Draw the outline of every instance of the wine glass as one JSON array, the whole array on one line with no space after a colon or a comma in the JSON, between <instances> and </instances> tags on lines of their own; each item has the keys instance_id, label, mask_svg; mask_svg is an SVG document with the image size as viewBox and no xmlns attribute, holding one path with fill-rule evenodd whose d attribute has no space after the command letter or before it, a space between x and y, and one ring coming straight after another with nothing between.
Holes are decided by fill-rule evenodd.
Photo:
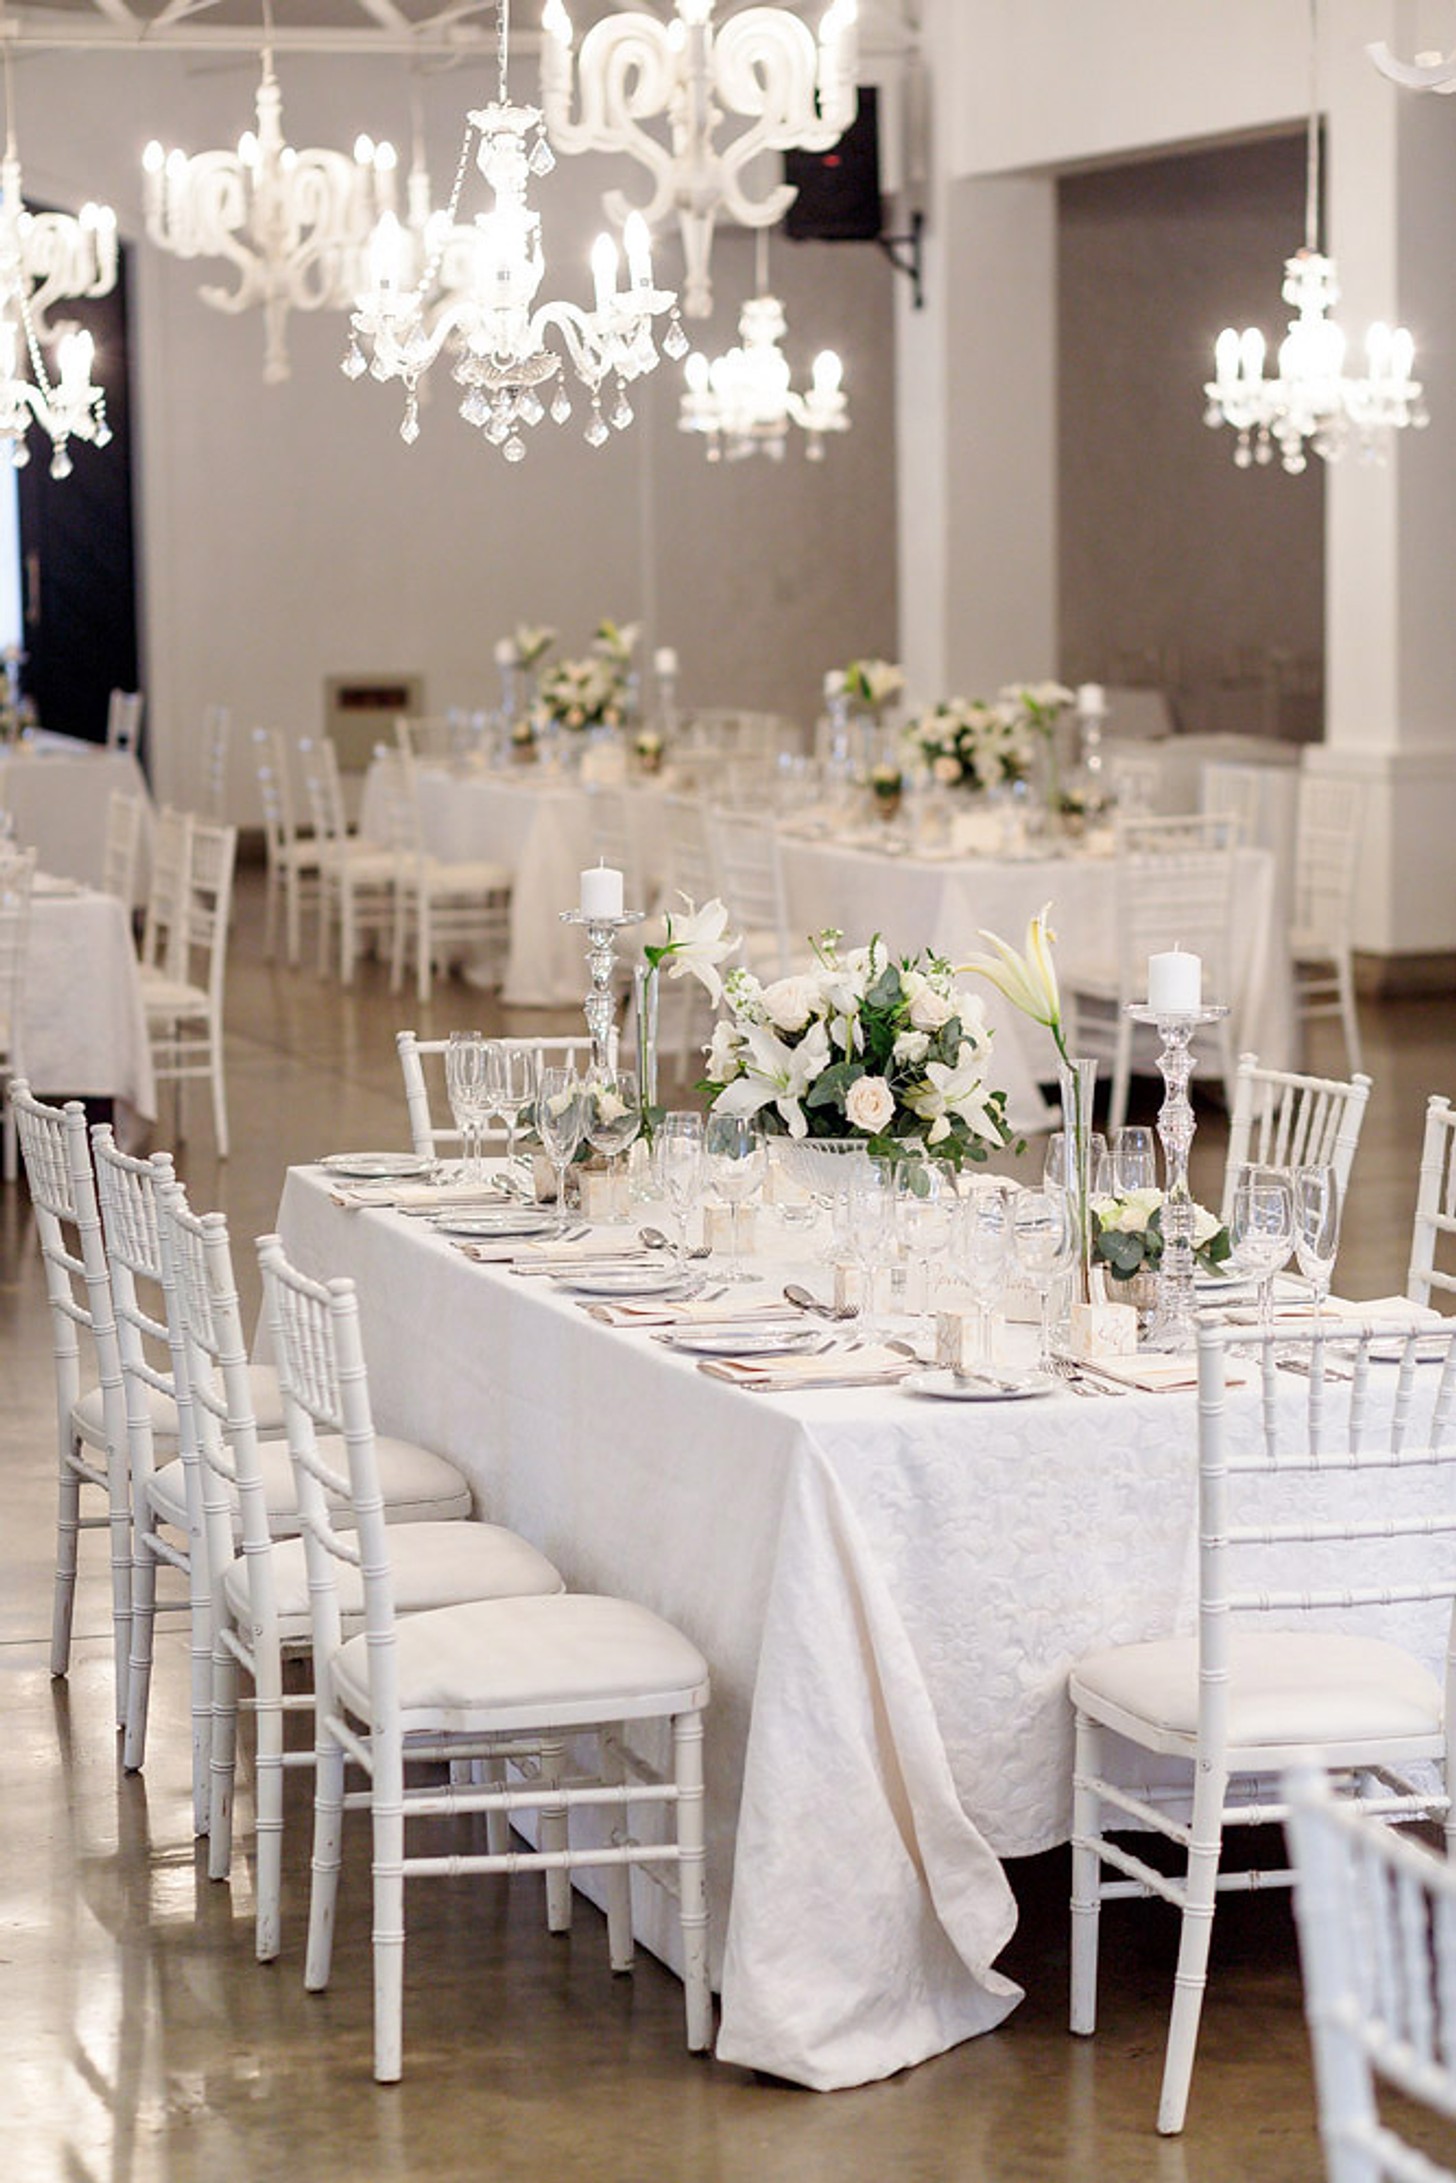
<instances>
[{"instance_id":1,"label":"wine glass","mask_svg":"<svg viewBox=\"0 0 1456 2183\"><path fill-rule=\"evenodd\" d=\"M1294 1172L1292 1185L1295 1253L1301 1274L1309 1282L1314 1298L1317 1323L1328 1293L1339 1242L1341 1199L1336 1171L1328 1162L1300 1166Z\"/></svg>"},{"instance_id":2,"label":"wine glass","mask_svg":"<svg viewBox=\"0 0 1456 2183\"><path fill-rule=\"evenodd\" d=\"M961 1209L956 1172L949 1163L929 1157L896 1162L894 1171L895 1223L905 1270L905 1311L931 1313L937 1272L943 1269L957 1232Z\"/></svg>"},{"instance_id":3,"label":"wine glass","mask_svg":"<svg viewBox=\"0 0 1456 2183\"><path fill-rule=\"evenodd\" d=\"M479 1182L481 1174L481 1134L490 1112L487 1084L488 1053L486 1040L479 1031L452 1031L449 1036L445 1057L446 1091L453 1120L460 1133L464 1155L463 1174L469 1182Z\"/></svg>"},{"instance_id":4,"label":"wine glass","mask_svg":"<svg viewBox=\"0 0 1456 2183\"><path fill-rule=\"evenodd\" d=\"M886 1261L892 1241L895 1204L893 1162L868 1158L852 1162L846 1201L846 1238L852 1262L860 1274L861 1324L866 1334L875 1326L874 1295L877 1272Z\"/></svg>"},{"instance_id":5,"label":"wine glass","mask_svg":"<svg viewBox=\"0 0 1456 2183\"><path fill-rule=\"evenodd\" d=\"M740 1208L762 1185L767 1165L767 1148L755 1118L713 1113L707 1119L704 1137L704 1150L708 1175L718 1192L728 1200L731 1211L731 1242L730 1262L722 1277L733 1284L756 1278L743 1266L739 1238Z\"/></svg>"},{"instance_id":6,"label":"wine glass","mask_svg":"<svg viewBox=\"0 0 1456 2183\"><path fill-rule=\"evenodd\" d=\"M1039 1368L1049 1372L1054 1368L1050 1339L1050 1290L1056 1278L1071 1266L1075 1254L1076 1220L1065 1192L1057 1186L1019 1192L1011 1209L1012 1236L1017 1267L1038 1295L1040 1310Z\"/></svg>"},{"instance_id":7,"label":"wine glass","mask_svg":"<svg viewBox=\"0 0 1456 2183\"><path fill-rule=\"evenodd\" d=\"M1125 1195L1131 1191L1156 1188L1157 1173L1154 1131L1149 1127L1138 1125L1125 1125L1116 1132L1113 1142L1112 1157L1115 1188L1118 1194Z\"/></svg>"},{"instance_id":8,"label":"wine glass","mask_svg":"<svg viewBox=\"0 0 1456 2183\"><path fill-rule=\"evenodd\" d=\"M531 1105L536 1095L537 1051L532 1048L498 1040L491 1041L488 1062L491 1112L503 1122L507 1134L506 1171L509 1188L516 1189L515 1164L516 1135L522 1110Z\"/></svg>"},{"instance_id":9,"label":"wine glass","mask_svg":"<svg viewBox=\"0 0 1456 2183\"><path fill-rule=\"evenodd\" d=\"M959 1272L975 1304L974 1366L985 1366L991 1362L990 1328L992 1303L1003 1288L1012 1239L1011 1198L1005 1184L979 1177L961 1205L956 1250Z\"/></svg>"},{"instance_id":10,"label":"wine glass","mask_svg":"<svg viewBox=\"0 0 1456 2183\"><path fill-rule=\"evenodd\" d=\"M1239 1271L1254 1277L1258 1283L1258 1317L1261 1334L1267 1335L1273 1326L1273 1284L1275 1275L1286 1264L1294 1247L1295 1235L1292 1185L1288 1170L1250 1162L1241 1167L1235 1182L1229 1226L1232 1262Z\"/></svg>"},{"instance_id":11,"label":"wine glass","mask_svg":"<svg viewBox=\"0 0 1456 2183\"><path fill-rule=\"evenodd\" d=\"M671 1110L664 1116L654 1132L653 1147L654 1167L658 1185L672 1214L676 1228L675 1257L680 1272L685 1264L688 1216L702 1193L705 1133L703 1116L694 1110Z\"/></svg>"},{"instance_id":12,"label":"wine glass","mask_svg":"<svg viewBox=\"0 0 1456 2183\"><path fill-rule=\"evenodd\" d=\"M1049 1132L1044 1160L1043 1186L1075 1192L1078 1178L1069 1170L1067 1148L1068 1133L1064 1130ZM1114 1176L1114 1167L1109 1155L1107 1140L1103 1131L1091 1131L1088 1142L1089 1170L1089 1191L1094 1196L1110 1194Z\"/></svg>"},{"instance_id":13,"label":"wine glass","mask_svg":"<svg viewBox=\"0 0 1456 2183\"><path fill-rule=\"evenodd\" d=\"M587 1081L584 1132L588 1144L608 1157L609 1201L614 1208L617 1202L616 1177L620 1155L634 1142L641 1128L641 1107L637 1072L619 1069L615 1073L595 1075ZM612 1219L621 1217L614 1210Z\"/></svg>"},{"instance_id":14,"label":"wine glass","mask_svg":"<svg viewBox=\"0 0 1456 2183\"><path fill-rule=\"evenodd\" d=\"M559 1216L566 1215L566 1173L582 1140L586 1103L586 1088L581 1078L570 1068L552 1067L541 1070L535 1113L536 1131L556 1174L556 1201Z\"/></svg>"}]
</instances>

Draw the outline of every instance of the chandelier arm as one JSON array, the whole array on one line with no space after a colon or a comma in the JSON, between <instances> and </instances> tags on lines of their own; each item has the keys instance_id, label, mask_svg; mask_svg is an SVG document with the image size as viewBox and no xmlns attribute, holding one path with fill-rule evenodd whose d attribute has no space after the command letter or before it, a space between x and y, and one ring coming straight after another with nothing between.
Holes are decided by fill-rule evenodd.
<instances>
[{"instance_id":1,"label":"chandelier arm","mask_svg":"<svg viewBox=\"0 0 1456 2183\"><path fill-rule=\"evenodd\" d=\"M754 148L826 150L836 144L854 117L856 102L852 72L847 100L826 80L821 54L801 17L756 6L727 21L713 42L712 89L730 111L742 116L757 116L762 135ZM740 139L729 149L735 169L743 163L737 155ZM827 109L818 113L821 96Z\"/></svg>"},{"instance_id":2,"label":"chandelier arm","mask_svg":"<svg viewBox=\"0 0 1456 2183\"><path fill-rule=\"evenodd\" d=\"M677 66L667 27L651 17L619 16L604 18L585 33L576 74L579 120L571 119L572 72L570 54L549 31L542 48L542 104L554 146L568 155L591 150L626 150L652 168L664 160L671 171L671 154L639 122L666 112L674 93Z\"/></svg>"}]
</instances>

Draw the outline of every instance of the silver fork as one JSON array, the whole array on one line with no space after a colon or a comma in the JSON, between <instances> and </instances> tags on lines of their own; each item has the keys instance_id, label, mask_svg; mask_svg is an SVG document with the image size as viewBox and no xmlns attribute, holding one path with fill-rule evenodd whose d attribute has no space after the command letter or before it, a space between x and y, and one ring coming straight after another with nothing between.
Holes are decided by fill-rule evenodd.
<instances>
[{"instance_id":1,"label":"silver fork","mask_svg":"<svg viewBox=\"0 0 1456 2183\"><path fill-rule=\"evenodd\" d=\"M1106 1379L1094 1378L1072 1359L1054 1356L1051 1361L1053 1373L1063 1381L1073 1393L1088 1399L1098 1399L1105 1396L1115 1399L1131 1391Z\"/></svg>"}]
</instances>

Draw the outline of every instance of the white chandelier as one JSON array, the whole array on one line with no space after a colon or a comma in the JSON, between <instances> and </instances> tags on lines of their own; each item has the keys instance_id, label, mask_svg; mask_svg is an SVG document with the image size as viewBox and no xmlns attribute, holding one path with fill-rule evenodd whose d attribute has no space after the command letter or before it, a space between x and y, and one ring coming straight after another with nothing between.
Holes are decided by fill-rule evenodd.
<instances>
[{"instance_id":1,"label":"white chandelier","mask_svg":"<svg viewBox=\"0 0 1456 2183\"><path fill-rule=\"evenodd\" d=\"M823 460L825 435L847 430L850 423L839 356L832 350L821 351L812 364L810 386L802 394L792 388L790 366L780 346L787 330L782 302L771 294L761 292L745 301L739 320L741 343L711 361L698 351L687 358L679 421L681 430L706 435L708 461L735 460L760 452L777 461L783 458L791 427L801 427L806 435L806 458Z\"/></svg>"},{"instance_id":2,"label":"white chandelier","mask_svg":"<svg viewBox=\"0 0 1456 2183\"><path fill-rule=\"evenodd\" d=\"M261 306L265 329L264 381L275 384L290 377L285 325L289 310L349 309L358 285L360 258L379 217L394 206L396 158L392 146L360 136L352 156L330 149L295 150L284 141L279 92L270 45L264 44L255 129L244 132L235 151L168 152L154 139L143 153L146 228L151 240L178 257L221 256L237 270L236 287L202 286L198 294L208 306L233 315Z\"/></svg>"},{"instance_id":3,"label":"white chandelier","mask_svg":"<svg viewBox=\"0 0 1456 2183\"><path fill-rule=\"evenodd\" d=\"M368 291L358 298L351 322L353 336L342 366L347 376L402 380L407 400L400 434L410 444L419 436L418 393L421 379L449 343L455 382L465 390L459 413L514 463L527 452L523 433L547 416L563 424L573 413L562 375L563 354L547 340L554 333L592 401L584 437L596 447L634 419L625 386L659 362L651 321L671 312L662 350L679 357L686 349L673 294L654 287L649 232L641 217L629 220L623 237L628 283L620 290L618 250L610 235L599 236L591 255L596 300L590 312L564 301L535 304L545 270L539 218L526 201L529 181L555 166L539 109L511 105L508 95L508 4L497 0L499 83L496 103L469 115L451 197L445 212L420 221L428 252L417 277L410 281L405 229L382 222L371 247ZM492 192L492 207L462 226L457 215L473 144L476 165Z\"/></svg>"},{"instance_id":4,"label":"white chandelier","mask_svg":"<svg viewBox=\"0 0 1456 2183\"><path fill-rule=\"evenodd\" d=\"M5 48L6 144L0 171L0 443L13 468L25 467L30 458L26 437L32 423L39 423L52 441L51 476L63 480L73 471L68 442L73 438L104 447L110 440L103 389L91 382L94 348L92 334L75 324L52 329L45 314L55 302L106 295L115 285L118 265L117 224L111 209L87 203L78 217L57 213L33 213L26 209L14 137L10 48ZM44 358L44 344L55 343L57 375L53 378Z\"/></svg>"},{"instance_id":5,"label":"white chandelier","mask_svg":"<svg viewBox=\"0 0 1456 2183\"><path fill-rule=\"evenodd\" d=\"M1233 458L1239 467L1270 463L1277 445L1283 469L1295 475L1307 469L1307 448L1328 462L1353 447L1366 458L1378 456L1382 434L1428 422L1420 383L1411 377L1415 343L1406 329L1373 322L1366 335L1364 376L1346 373L1347 336L1329 315L1339 298L1335 262L1318 247L1320 180L1319 118L1314 74L1317 51L1317 0L1310 0L1311 104L1307 135L1305 243L1286 263L1282 295L1297 313L1279 347L1275 375L1264 378L1265 339L1256 328L1222 330L1215 345L1214 379L1205 385L1205 422L1214 427L1226 423L1238 434Z\"/></svg>"},{"instance_id":6,"label":"white chandelier","mask_svg":"<svg viewBox=\"0 0 1456 2183\"><path fill-rule=\"evenodd\" d=\"M573 28L562 0L545 0L542 47L542 104L552 142L562 153L625 152L649 169L654 189L641 210L650 227L677 215L685 259L684 310L691 318L710 315L709 264L715 221L720 209L747 228L780 223L797 192L782 182L752 197L745 169L762 153L791 149L826 150L837 143L856 116L858 49L856 0L830 0L816 38L799 16L782 7L751 6L714 25L714 0L675 0L675 18L666 24L643 12L603 17L585 33L575 67L581 118L571 120ZM748 125L721 150L713 142L725 114L742 117ZM609 217L620 226L631 208L624 194L613 190L603 200ZM642 125L659 117L667 121L666 142Z\"/></svg>"}]
</instances>

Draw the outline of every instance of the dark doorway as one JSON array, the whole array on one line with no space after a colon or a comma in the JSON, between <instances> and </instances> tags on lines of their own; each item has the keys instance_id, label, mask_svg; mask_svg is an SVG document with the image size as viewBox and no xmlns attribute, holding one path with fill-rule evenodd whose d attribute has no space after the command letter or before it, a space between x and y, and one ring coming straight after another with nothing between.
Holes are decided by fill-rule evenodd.
<instances>
[{"instance_id":1,"label":"dark doorway","mask_svg":"<svg viewBox=\"0 0 1456 2183\"><path fill-rule=\"evenodd\" d=\"M127 294L130 252L122 250L116 286L109 295L55 305L51 324L73 321L88 328L95 343L94 381L104 388L112 442L101 449L72 440L73 473L63 481L51 479L47 436L38 425L30 433L31 461L17 474L26 662L22 681L44 728L99 742L105 737L109 692L138 687L138 665L129 390Z\"/></svg>"}]
</instances>

